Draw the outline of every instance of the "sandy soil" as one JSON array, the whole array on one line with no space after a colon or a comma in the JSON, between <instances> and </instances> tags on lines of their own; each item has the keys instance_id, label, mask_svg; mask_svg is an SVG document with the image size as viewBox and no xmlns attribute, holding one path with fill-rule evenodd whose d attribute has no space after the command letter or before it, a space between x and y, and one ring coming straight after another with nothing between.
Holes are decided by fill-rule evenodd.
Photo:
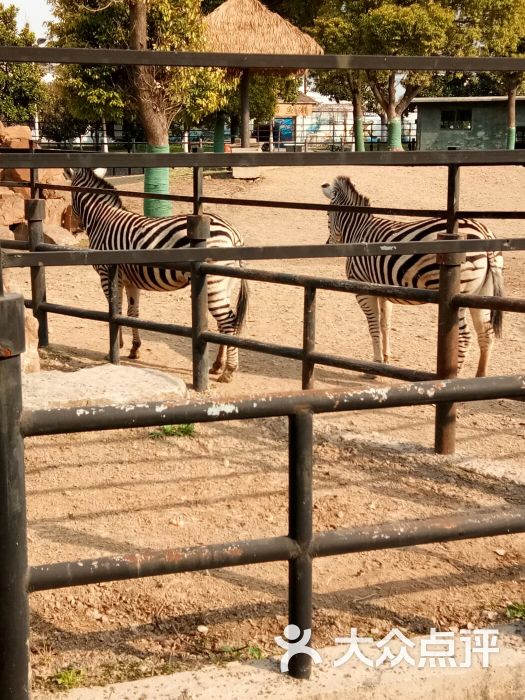
<instances>
[{"instance_id":1,"label":"sandy soil","mask_svg":"<svg viewBox=\"0 0 525 700\"><path fill-rule=\"evenodd\" d=\"M30 562L37 563L282 534L287 531L287 429L283 419L196 426L194 436L154 439L148 429L32 439L26 443ZM273 639L286 626L287 568L282 563L38 593L31 596L33 672L40 694L63 686L68 666L75 681L86 685L191 667L201 662L279 653ZM432 407L375 411L316 418L315 458L315 530L321 530L524 502L525 409L519 402L478 402L460 407L457 457L433 456ZM504 619L507 603L525 599L524 535L416 547L315 560L314 645L328 644L355 626L363 633L382 636L395 625L410 634L475 625L489 626ZM357 185L378 206L443 207L445 202L446 169L364 168L351 171ZM326 214L218 205L215 209L241 229L247 244L322 243L327 237ZM269 168L256 183L220 177L205 178L206 195L322 202L321 184L347 168ZM247 337L293 345L301 344L302 291L252 282ZM371 345L364 318L352 295L319 293L317 336L319 350L371 360ZM103 362L107 347L107 330L102 324L55 316L50 317L51 348L43 356L46 368L71 370ZM522 209L525 175L523 167L463 169L461 201L465 208ZM393 325L394 363L432 370L435 364L436 309L427 307L395 307ZM211 385L211 396L301 388L299 363L241 351L241 371L232 385ZM96 273L90 268L48 269L48 300L104 310L105 304ZM190 342L143 332L142 366L164 369L191 383ZM491 369L492 374L512 374L524 370L525 318L507 314L504 339L496 344ZM189 291L144 295L141 317L189 324ZM342 259L250 263L254 267L343 278ZM315 380L317 388L363 388L370 380L349 372L318 367ZM523 256L506 254L506 292L523 296ZM499 237L525 236L525 222L488 222ZM174 178L173 191L190 194L190 178ZM463 374L473 375L478 353L473 347Z\"/></svg>"}]
</instances>

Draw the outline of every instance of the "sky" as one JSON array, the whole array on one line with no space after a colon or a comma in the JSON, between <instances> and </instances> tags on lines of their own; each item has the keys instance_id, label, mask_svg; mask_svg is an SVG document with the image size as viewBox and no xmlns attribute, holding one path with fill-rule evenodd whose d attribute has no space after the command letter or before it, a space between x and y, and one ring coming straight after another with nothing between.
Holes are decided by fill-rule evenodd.
<instances>
[{"instance_id":1,"label":"sky","mask_svg":"<svg viewBox=\"0 0 525 700\"><path fill-rule=\"evenodd\" d=\"M43 23L51 19L51 11L50 7L45 0L2 0L4 6L14 5L19 9L18 16L18 23L19 27L23 26L27 21L31 30L35 33L37 38L46 37L46 31Z\"/></svg>"}]
</instances>

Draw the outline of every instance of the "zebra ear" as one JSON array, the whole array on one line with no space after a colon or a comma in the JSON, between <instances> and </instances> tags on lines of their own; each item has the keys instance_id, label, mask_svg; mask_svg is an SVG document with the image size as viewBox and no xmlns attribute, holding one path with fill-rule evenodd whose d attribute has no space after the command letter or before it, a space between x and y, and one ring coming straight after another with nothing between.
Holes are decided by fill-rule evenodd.
<instances>
[{"instance_id":1,"label":"zebra ear","mask_svg":"<svg viewBox=\"0 0 525 700\"><path fill-rule=\"evenodd\" d=\"M104 178L107 172L107 168L98 168L93 170L94 174L98 177L102 179Z\"/></svg>"},{"instance_id":2,"label":"zebra ear","mask_svg":"<svg viewBox=\"0 0 525 700\"><path fill-rule=\"evenodd\" d=\"M333 189L329 183L324 183L321 187L323 193L330 201L332 198L334 193Z\"/></svg>"},{"instance_id":3,"label":"zebra ear","mask_svg":"<svg viewBox=\"0 0 525 700\"><path fill-rule=\"evenodd\" d=\"M72 168L64 168L63 171L64 177L69 180L71 180L73 179L74 171Z\"/></svg>"}]
</instances>

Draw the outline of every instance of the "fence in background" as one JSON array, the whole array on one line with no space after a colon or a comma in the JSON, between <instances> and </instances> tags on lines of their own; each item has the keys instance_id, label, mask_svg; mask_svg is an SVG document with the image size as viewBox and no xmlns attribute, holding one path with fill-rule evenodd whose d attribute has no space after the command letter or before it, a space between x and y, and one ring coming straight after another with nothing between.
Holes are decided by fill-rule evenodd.
<instances>
[{"instance_id":1,"label":"fence in background","mask_svg":"<svg viewBox=\"0 0 525 700\"><path fill-rule=\"evenodd\" d=\"M20 355L24 347L23 298L0 293L0 474L0 623L2 627L0 696L23 700L28 699L28 592L98 582L271 561L289 561L289 621L304 631L312 626L312 561L313 557L525 531L525 508L516 506L496 511L477 511L421 520L361 527L313 534L312 523L313 414L412 405L436 404L436 447L444 453L454 448L455 402L500 398L525 400L525 379L523 375L457 380L457 308L470 306L525 312L525 300L459 295L459 276L462 256L466 251L525 250L525 239L463 241L456 232L459 217L525 219L524 212L466 212L459 209L459 166L525 164L525 152L339 153L128 154L13 152L2 155L4 167L31 167L31 199L25 204L31 239L26 246L9 241L1 255L2 267L31 267L32 299L26 303L38 317L40 345L48 344L47 314L55 312L109 323L112 360L118 362L117 333L119 326L133 326L193 337L194 387L203 389L207 380L207 344L224 343L301 360L303 389L311 386L315 364L331 364L391 376L421 379L414 371L317 353L315 349L315 293L318 288L421 300L439 304L437 379L360 392L301 392L240 399L226 403L192 400L172 406L153 404L130 407L95 407L23 412L21 392ZM28 567L27 559L23 440L27 436L169 424L289 416L289 532L284 536L157 552ZM329 210L335 207L305 203L267 202L206 197L202 190L202 168L253 165L445 165L449 167L447 208L439 211L367 207L371 213L447 217L448 231L445 239L430 243L380 245L290 246L216 250L198 247L164 251L111 251L63 250L42 243L43 202L39 197L38 167L192 167L194 171L194 197L123 194L191 202L198 222L205 203L293 208L300 210ZM303 347L291 348L209 332L206 327L205 294L207 273L225 270L220 261L389 254L396 253L437 253L442 268L439 293L370 285L255 270L227 270L233 276L304 287ZM187 328L132 319L116 314L114 300L107 314L47 303L45 266L108 264L134 263L192 268L193 328ZM0 48L0 60L129 64L296 68L300 67L438 70L525 70L524 59L463 59L404 57L263 56L216 54L183 54L106 50ZM310 676L310 657L301 653L291 659L290 674L301 679Z\"/></svg>"}]
</instances>

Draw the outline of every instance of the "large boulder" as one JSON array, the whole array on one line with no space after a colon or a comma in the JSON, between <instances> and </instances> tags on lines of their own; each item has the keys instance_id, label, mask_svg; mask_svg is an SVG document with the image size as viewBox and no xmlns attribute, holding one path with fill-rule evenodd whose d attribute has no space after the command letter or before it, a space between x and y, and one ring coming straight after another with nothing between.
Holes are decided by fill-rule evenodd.
<instances>
[{"instance_id":1,"label":"large boulder","mask_svg":"<svg viewBox=\"0 0 525 700\"><path fill-rule=\"evenodd\" d=\"M43 223L44 243L70 247L74 247L77 242L75 237L66 229L56 224L45 222ZM28 241L28 225L25 223L20 223L14 230L14 238L18 241Z\"/></svg>"},{"instance_id":2,"label":"large boulder","mask_svg":"<svg viewBox=\"0 0 525 700\"><path fill-rule=\"evenodd\" d=\"M0 226L11 226L25 221L24 200L13 191L4 187L0 187Z\"/></svg>"},{"instance_id":3,"label":"large boulder","mask_svg":"<svg viewBox=\"0 0 525 700\"><path fill-rule=\"evenodd\" d=\"M0 144L2 147L13 148L29 148L32 139L32 135L30 127L21 125L5 126L0 122Z\"/></svg>"},{"instance_id":4,"label":"large boulder","mask_svg":"<svg viewBox=\"0 0 525 700\"><path fill-rule=\"evenodd\" d=\"M38 352L38 324L31 311L27 309L24 311L25 325L25 351L21 357L22 371L25 373L34 373L40 371L40 360ZM9 293L13 293L24 294L24 286L27 290L28 271L23 269L13 268L8 268L3 270L3 278L4 292ZM11 231L0 227L0 238L5 239L13 239L14 237Z\"/></svg>"}]
</instances>

